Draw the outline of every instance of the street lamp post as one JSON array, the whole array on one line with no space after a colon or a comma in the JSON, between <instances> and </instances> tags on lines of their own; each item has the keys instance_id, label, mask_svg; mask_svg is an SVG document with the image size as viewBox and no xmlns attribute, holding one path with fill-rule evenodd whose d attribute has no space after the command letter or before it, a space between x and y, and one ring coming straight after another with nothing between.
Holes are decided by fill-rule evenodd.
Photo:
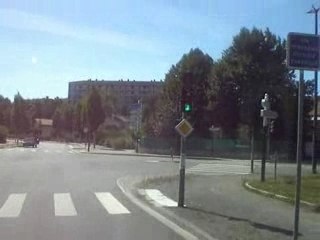
<instances>
[{"instance_id":1,"label":"street lamp post","mask_svg":"<svg viewBox=\"0 0 320 240\"><path fill-rule=\"evenodd\" d=\"M209 132L210 130L212 134L211 149L211 156L213 156L214 148L214 129L215 131L214 126L213 124L209 129Z\"/></svg>"},{"instance_id":2,"label":"street lamp post","mask_svg":"<svg viewBox=\"0 0 320 240\"><path fill-rule=\"evenodd\" d=\"M317 171L317 160L315 155L316 145L316 141L317 121L317 115L318 115L317 111L318 103L317 99L318 77L318 71L315 71L314 74L314 102L313 106L314 110L313 127L312 138L312 172L315 174ZM318 33L318 13L320 8L315 8L313 5L311 10L306 13L310 14L314 14L315 16L315 35L319 34Z\"/></svg>"}]
</instances>

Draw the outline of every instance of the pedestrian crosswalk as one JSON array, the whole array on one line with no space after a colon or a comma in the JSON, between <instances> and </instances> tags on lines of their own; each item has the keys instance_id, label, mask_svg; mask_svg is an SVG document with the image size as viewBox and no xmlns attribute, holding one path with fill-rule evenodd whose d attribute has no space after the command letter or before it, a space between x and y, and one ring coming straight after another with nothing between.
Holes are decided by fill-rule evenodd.
<instances>
[{"instance_id":1,"label":"pedestrian crosswalk","mask_svg":"<svg viewBox=\"0 0 320 240\"><path fill-rule=\"evenodd\" d=\"M1 209L0 210L0 218L7 217L17 217L19 216L24 202L26 197L26 194L24 193L22 194L11 194L3 205Z\"/></svg>"},{"instance_id":2,"label":"pedestrian crosswalk","mask_svg":"<svg viewBox=\"0 0 320 240\"><path fill-rule=\"evenodd\" d=\"M103 193L99 192L101 193L95 193L96 196L100 202L104 207L110 214L129 214L130 212L115 198L114 198L112 194L108 193Z\"/></svg>"},{"instance_id":3,"label":"pedestrian crosswalk","mask_svg":"<svg viewBox=\"0 0 320 240\"><path fill-rule=\"evenodd\" d=\"M38 199L32 199L31 195L29 200L29 197L27 193L11 193L6 200L0 202L0 219L7 218L14 218L21 217L21 213L23 208L28 208L32 202L37 202ZM48 198L51 200L46 205L49 209L53 209L49 206L53 203L54 210L51 214L57 217L74 217L78 215L78 211L82 212L80 206L76 206L72 198L72 193L53 193L52 198ZM97 203L101 205L101 207L105 209L107 214L116 215L131 214L131 212L115 197L109 192L97 192L93 193L90 199L96 198L96 201L91 200L91 203L87 203L85 208L87 208L88 204L92 204L92 206L98 207ZM25 200L28 199L28 201Z\"/></svg>"},{"instance_id":4,"label":"pedestrian crosswalk","mask_svg":"<svg viewBox=\"0 0 320 240\"><path fill-rule=\"evenodd\" d=\"M190 168L186 169L186 173L192 174L203 175L242 175L249 174L250 172L250 166L235 164L229 164L209 163L200 163Z\"/></svg>"},{"instance_id":5,"label":"pedestrian crosswalk","mask_svg":"<svg viewBox=\"0 0 320 240\"><path fill-rule=\"evenodd\" d=\"M55 215L58 216L76 216L77 214L76 210L72 201L70 193L58 193L54 194L54 203Z\"/></svg>"}]
</instances>

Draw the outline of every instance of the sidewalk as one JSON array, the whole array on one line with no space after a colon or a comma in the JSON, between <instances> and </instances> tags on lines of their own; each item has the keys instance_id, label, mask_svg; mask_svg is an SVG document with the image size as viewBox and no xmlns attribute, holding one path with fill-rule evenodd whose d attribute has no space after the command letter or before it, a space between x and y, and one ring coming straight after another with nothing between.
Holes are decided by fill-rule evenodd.
<instances>
[{"instance_id":1,"label":"sidewalk","mask_svg":"<svg viewBox=\"0 0 320 240\"><path fill-rule=\"evenodd\" d=\"M9 139L8 138L7 143L1 143L0 145L0 149L5 148L7 148L16 147L17 145L13 139Z\"/></svg>"},{"instance_id":2,"label":"sidewalk","mask_svg":"<svg viewBox=\"0 0 320 240\"><path fill-rule=\"evenodd\" d=\"M153 206L153 208L172 213L180 218L185 219L217 239L242 239L251 240L255 239L259 240L270 239L292 239L293 220L294 207L290 204L266 197L247 191L242 185L242 177L238 176L200 176L190 175L186 180L185 203L187 208L159 208ZM308 209L302 207L300 217L300 239L316 240L320 239L320 214L315 213ZM178 183L178 178L170 178L170 181L150 181L146 186L138 186L141 188L159 189L165 196L177 201Z\"/></svg>"},{"instance_id":3,"label":"sidewalk","mask_svg":"<svg viewBox=\"0 0 320 240\"><path fill-rule=\"evenodd\" d=\"M170 155L159 154L145 153L138 153L133 149L129 149L117 150L103 146L98 145L97 144L95 150L91 145L90 150L90 152L87 151L87 147L84 146L84 144L76 143L70 143L69 145L75 150L77 150L84 154L93 154L118 155L146 157L158 157L167 158L171 160L172 160L172 156ZM222 161L226 161L249 162L250 160L238 159L222 158L218 157L214 157L192 156L187 156L187 160L202 160L206 161L209 160ZM180 161L180 156L178 155L174 155L173 158L174 161ZM258 160L256 160L256 163L261 162Z\"/></svg>"}]
</instances>

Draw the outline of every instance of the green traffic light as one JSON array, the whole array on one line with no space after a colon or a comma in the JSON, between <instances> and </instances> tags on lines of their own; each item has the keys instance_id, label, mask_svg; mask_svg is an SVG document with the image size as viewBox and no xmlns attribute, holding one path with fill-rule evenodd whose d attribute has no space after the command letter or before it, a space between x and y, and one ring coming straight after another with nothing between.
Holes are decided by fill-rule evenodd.
<instances>
[{"instance_id":1,"label":"green traffic light","mask_svg":"<svg viewBox=\"0 0 320 240\"><path fill-rule=\"evenodd\" d=\"M189 103L185 103L184 107L184 111L187 112L191 112L192 108L191 104Z\"/></svg>"}]
</instances>

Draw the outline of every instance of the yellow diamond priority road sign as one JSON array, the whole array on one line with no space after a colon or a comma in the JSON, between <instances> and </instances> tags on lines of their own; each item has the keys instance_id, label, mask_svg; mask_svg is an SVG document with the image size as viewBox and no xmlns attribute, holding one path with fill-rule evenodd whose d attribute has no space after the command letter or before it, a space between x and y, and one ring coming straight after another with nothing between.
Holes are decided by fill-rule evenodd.
<instances>
[{"instance_id":1,"label":"yellow diamond priority road sign","mask_svg":"<svg viewBox=\"0 0 320 240\"><path fill-rule=\"evenodd\" d=\"M182 119L182 121L176 126L175 127L176 130L181 136L186 137L192 133L193 129L191 125L186 119Z\"/></svg>"}]
</instances>

